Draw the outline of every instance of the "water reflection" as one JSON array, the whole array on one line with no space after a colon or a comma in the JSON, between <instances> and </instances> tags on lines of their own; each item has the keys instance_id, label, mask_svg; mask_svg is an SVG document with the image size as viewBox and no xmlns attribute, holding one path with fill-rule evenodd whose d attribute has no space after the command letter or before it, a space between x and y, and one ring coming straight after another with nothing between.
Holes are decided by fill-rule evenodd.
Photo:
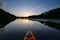
<instances>
[{"instance_id":1,"label":"water reflection","mask_svg":"<svg viewBox=\"0 0 60 40\"><path fill-rule=\"evenodd\" d=\"M48 22L42 21L40 21L41 23L48 26L49 27L55 28L60 30L60 23L56 23L50 22L46 21Z\"/></svg>"},{"instance_id":2,"label":"water reflection","mask_svg":"<svg viewBox=\"0 0 60 40\"><path fill-rule=\"evenodd\" d=\"M1 34L2 35L0 38L0 39L2 39L2 40L23 40L24 37L25 36L28 29L31 29L35 35L37 40L48 40L51 39L52 40L53 37L53 40L55 40L56 37L56 40L58 39L60 39L59 37L60 37L60 31L52 28L45 25L42 25L46 23L41 21L31 21L31 20L28 20L28 19L26 20L26 19L17 19L14 21L5 26L3 29L0 30L0 31L2 31L2 32L1 32L2 34ZM4 30L3 29L4 29ZM7 30L6 29L7 29ZM3 30L3 31L2 30ZM48 39L47 39L48 38Z\"/></svg>"},{"instance_id":3,"label":"water reflection","mask_svg":"<svg viewBox=\"0 0 60 40\"><path fill-rule=\"evenodd\" d=\"M7 33L8 32L8 28L1 28L0 31L0 39L4 37Z\"/></svg>"},{"instance_id":4,"label":"water reflection","mask_svg":"<svg viewBox=\"0 0 60 40\"><path fill-rule=\"evenodd\" d=\"M2 28L11 22L15 20L16 19L9 19L11 20L4 19L0 19L0 28Z\"/></svg>"},{"instance_id":5,"label":"water reflection","mask_svg":"<svg viewBox=\"0 0 60 40\"><path fill-rule=\"evenodd\" d=\"M20 23L18 22L25 24L33 24L33 21L26 19L16 19L16 22Z\"/></svg>"},{"instance_id":6,"label":"water reflection","mask_svg":"<svg viewBox=\"0 0 60 40\"><path fill-rule=\"evenodd\" d=\"M17 20L13 19L11 20L6 22L4 21L5 22L0 22L0 26L2 28L1 26L3 26L3 27L7 25L8 23L10 26L14 25L14 24L17 26L22 26L20 25L24 26L20 28L24 29L25 28L29 29L32 27L33 30L34 27L33 27L31 26L36 25L37 22L39 22L38 25L40 23L48 26L49 27L55 28L59 30L60 30L60 23L55 21L54 22L52 21L44 21L38 20L34 20L30 19L32 20L28 19L15 19ZM12 25L9 24L10 22L14 21L14 20L16 21L12 23ZM9 27L12 29L14 27ZM15 27L18 28L20 27ZM38 27L35 27L35 29L36 28ZM16 25L16 24L17 24L18 25Z\"/></svg>"},{"instance_id":7,"label":"water reflection","mask_svg":"<svg viewBox=\"0 0 60 40\"><path fill-rule=\"evenodd\" d=\"M33 20L31 21L36 21L41 23L42 24L47 25L49 27L55 28L59 30L60 30L60 21L58 20L48 20L47 18L47 21L37 20ZM44 19L43 18L43 20L44 20Z\"/></svg>"},{"instance_id":8,"label":"water reflection","mask_svg":"<svg viewBox=\"0 0 60 40\"><path fill-rule=\"evenodd\" d=\"M16 28L20 29L19 28L24 30L25 29L29 29L35 26L32 25L35 25L39 22L35 22L27 19L16 19L15 21L8 25L7 26L11 25L9 26L13 25L14 26L10 28ZM16 27L16 26L17 26L18 27Z\"/></svg>"}]
</instances>

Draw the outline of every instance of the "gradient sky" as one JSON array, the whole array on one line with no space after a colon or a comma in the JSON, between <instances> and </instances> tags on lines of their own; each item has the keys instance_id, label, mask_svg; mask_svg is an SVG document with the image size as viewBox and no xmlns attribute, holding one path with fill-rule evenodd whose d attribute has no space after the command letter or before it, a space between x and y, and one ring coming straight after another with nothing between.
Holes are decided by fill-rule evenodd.
<instances>
[{"instance_id":1,"label":"gradient sky","mask_svg":"<svg viewBox=\"0 0 60 40\"><path fill-rule=\"evenodd\" d=\"M60 0L3 0L6 4L4 5L6 5L4 9L5 10L11 13L12 14L13 14L17 16L21 16L32 15L37 15L42 13L46 11L48 11L52 9L60 7Z\"/></svg>"}]
</instances>

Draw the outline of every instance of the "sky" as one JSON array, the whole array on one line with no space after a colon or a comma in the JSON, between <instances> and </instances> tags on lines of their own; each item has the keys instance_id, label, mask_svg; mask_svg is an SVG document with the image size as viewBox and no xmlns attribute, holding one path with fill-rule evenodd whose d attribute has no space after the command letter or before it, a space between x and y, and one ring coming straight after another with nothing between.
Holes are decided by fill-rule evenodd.
<instances>
[{"instance_id":1,"label":"sky","mask_svg":"<svg viewBox=\"0 0 60 40\"><path fill-rule=\"evenodd\" d=\"M14 15L19 16L26 16L33 15L37 15L50 10L56 8L60 7L60 0L0 0L0 8L4 9L5 11L9 12Z\"/></svg>"}]
</instances>

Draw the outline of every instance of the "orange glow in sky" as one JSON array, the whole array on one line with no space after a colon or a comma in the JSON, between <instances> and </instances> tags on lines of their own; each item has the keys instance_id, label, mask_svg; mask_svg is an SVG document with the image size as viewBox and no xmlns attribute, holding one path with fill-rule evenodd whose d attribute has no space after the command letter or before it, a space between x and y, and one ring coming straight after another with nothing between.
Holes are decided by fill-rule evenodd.
<instances>
[{"instance_id":1,"label":"orange glow in sky","mask_svg":"<svg viewBox=\"0 0 60 40\"><path fill-rule=\"evenodd\" d=\"M19 16L27 17L33 15L35 14L32 12L23 12L21 13L17 13L14 15Z\"/></svg>"}]
</instances>

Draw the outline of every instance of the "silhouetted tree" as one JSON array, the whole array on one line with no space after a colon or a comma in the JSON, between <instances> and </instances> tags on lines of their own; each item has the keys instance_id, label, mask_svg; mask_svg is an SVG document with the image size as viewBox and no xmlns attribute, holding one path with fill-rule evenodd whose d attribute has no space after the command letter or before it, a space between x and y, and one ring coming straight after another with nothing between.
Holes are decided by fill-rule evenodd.
<instances>
[{"instance_id":1,"label":"silhouetted tree","mask_svg":"<svg viewBox=\"0 0 60 40\"><path fill-rule=\"evenodd\" d=\"M60 8L55 8L57 9L53 9L44 13L42 13L39 15L28 16L30 17L28 18L32 17L30 18L43 18L47 19L45 18L50 19L60 19Z\"/></svg>"},{"instance_id":2,"label":"silhouetted tree","mask_svg":"<svg viewBox=\"0 0 60 40\"><path fill-rule=\"evenodd\" d=\"M0 27L3 27L10 22L16 19L16 16L13 15L7 12L2 9L0 9Z\"/></svg>"}]
</instances>

